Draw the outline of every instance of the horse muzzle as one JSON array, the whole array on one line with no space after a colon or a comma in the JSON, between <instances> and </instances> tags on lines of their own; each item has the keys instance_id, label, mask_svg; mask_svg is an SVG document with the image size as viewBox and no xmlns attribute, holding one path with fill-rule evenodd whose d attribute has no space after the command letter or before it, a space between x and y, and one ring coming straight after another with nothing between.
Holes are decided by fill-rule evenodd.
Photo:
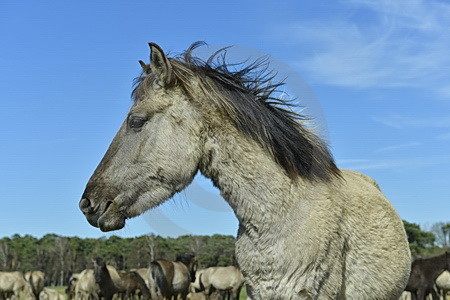
<instances>
[{"instance_id":1,"label":"horse muzzle","mask_svg":"<svg viewBox=\"0 0 450 300\"><path fill-rule=\"evenodd\" d=\"M117 205L112 201L104 201L97 204L93 205L91 200L87 197L83 197L79 203L80 210L82 211L90 225L100 228L100 230L104 232L116 230L123 228L125 224L126 217L117 209Z\"/></svg>"}]
</instances>

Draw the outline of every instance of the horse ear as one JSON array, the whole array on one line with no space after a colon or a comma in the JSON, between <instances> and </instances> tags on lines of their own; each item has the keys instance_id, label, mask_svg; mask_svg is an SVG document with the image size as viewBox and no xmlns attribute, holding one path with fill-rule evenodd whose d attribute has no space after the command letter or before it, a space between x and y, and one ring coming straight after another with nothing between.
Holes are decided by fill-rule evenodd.
<instances>
[{"instance_id":1,"label":"horse ear","mask_svg":"<svg viewBox=\"0 0 450 300\"><path fill-rule=\"evenodd\" d=\"M150 65L146 64L141 60L139 60L139 64L141 65L143 72L144 73L147 75L150 74L151 70L150 72Z\"/></svg>"},{"instance_id":2,"label":"horse ear","mask_svg":"<svg viewBox=\"0 0 450 300\"><path fill-rule=\"evenodd\" d=\"M157 44L153 43L149 43L150 48L151 52L150 59L150 68L151 72L155 74L158 80L161 85L166 86L172 83L173 76L172 71L172 67L170 62L166 56L163 51Z\"/></svg>"}]
</instances>

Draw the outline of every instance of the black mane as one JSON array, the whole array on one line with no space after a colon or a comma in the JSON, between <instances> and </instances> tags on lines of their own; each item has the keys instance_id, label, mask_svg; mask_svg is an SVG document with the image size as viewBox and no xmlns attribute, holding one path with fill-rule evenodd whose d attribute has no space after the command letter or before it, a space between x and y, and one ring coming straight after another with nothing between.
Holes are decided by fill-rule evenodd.
<instances>
[{"instance_id":1,"label":"black mane","mask_svg":"<svg viewBox=\"0 0 450 300\"><path fill-rule=\"evenodd\" d=\"M195 89L192 85L192 78L196 77L207 99L215 103L228 115L239 130L263 146L285 170L291 178L298 176L313 180L328 180L341 174L337 167L325 141L303 125L307 117L292 110L291 99L279 96L279 88L285 83L274 81L276 74L268 70L268 58L261 58L245 66L241 64L227 64L225 58L227 48L222 48L205 61L193 55L193 51L205 43L196 41L186 51L169 59L175 78L174 84L182 87L192 97ZM136 87L133 92L134 99L139 98L135 95L147 87L152 78L145 73L135 80Z\"/></svg>"}]
</instances>

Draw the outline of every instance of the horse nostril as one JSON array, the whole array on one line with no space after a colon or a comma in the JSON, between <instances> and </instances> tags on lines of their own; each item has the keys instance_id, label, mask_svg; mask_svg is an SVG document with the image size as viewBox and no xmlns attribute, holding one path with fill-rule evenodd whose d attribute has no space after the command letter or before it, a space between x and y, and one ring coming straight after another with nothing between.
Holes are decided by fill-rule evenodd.
<instances>
[{"instance_id":1,"label":"horse nostril","mask_svg":"<svg viewBox=\"0 0 450 300\"><path fill-rule=\"evenodd\" d=\"M80 210L84 213L88 213L92 211L91 204L90 200L87 198L83 198L79 203Z\"/></svg>"}]
</instances>

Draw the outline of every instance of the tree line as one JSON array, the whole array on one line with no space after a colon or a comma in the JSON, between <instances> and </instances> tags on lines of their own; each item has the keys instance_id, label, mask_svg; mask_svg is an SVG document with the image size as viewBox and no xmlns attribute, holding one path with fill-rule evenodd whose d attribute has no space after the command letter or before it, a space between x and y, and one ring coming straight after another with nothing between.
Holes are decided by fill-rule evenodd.
<instances>
[{"instance_id":1,"label":"tree line","mask_svg":"<svg viewBox=\"0 0 450 300\"><path fill-rule=\"evenodd\" d=\"M77 273L87 268L92 268L93 258L100 257L118 269L129 270L133 268L147 267L150 261L159 258L174 260L179 253L191 252L196 254L201 269L212 266L226 266L235 264L234 251L235 237L228 235L199 236L187 235L175 238L147 235L131 238L123 238L116 236L104 237L95 239L91 238L67 237L54 234L47 234L41 238L37 238L30 235L21 236L17 234L10 237L0 238L0 271L13 271L18 270L24 272L32 270L42 270L46 275L46 285L66 285L71 273ZM436 223L431 226L428 231L424 230L417 224L404 221L407 236L413 258L437 255L448 249L450 245L450 223Z\"/></svg>"},{"instance_id":2,"label":"tree line","mask_svg":"<svg viewBox=\"0 0 450 300\"><path fill-rule=\"evenodd\" d=\"M67 237L54 234L47 234L41 238L37 238L30 235L21 236L18 234L0 239L0 271L13 271L18 270L24 272L32 270L42 270L46 275L46 285L62 286L67 284L68 279L72 273L77 273L87 268L92 268L94 258L100 257L118 269L129 270L133 268L148 267L149 262L158 258L164 258L170 260L175 260L178 254L188 252L196 254L200 268L215 266L225 266L234 264L234 249L235 237L228 235L196 236L188 235L175 238L164 238L160 236L146 235L133 238L123 238L116 236L104 237L95 239L91 238Z\"/></svg>"}]
</instances>

